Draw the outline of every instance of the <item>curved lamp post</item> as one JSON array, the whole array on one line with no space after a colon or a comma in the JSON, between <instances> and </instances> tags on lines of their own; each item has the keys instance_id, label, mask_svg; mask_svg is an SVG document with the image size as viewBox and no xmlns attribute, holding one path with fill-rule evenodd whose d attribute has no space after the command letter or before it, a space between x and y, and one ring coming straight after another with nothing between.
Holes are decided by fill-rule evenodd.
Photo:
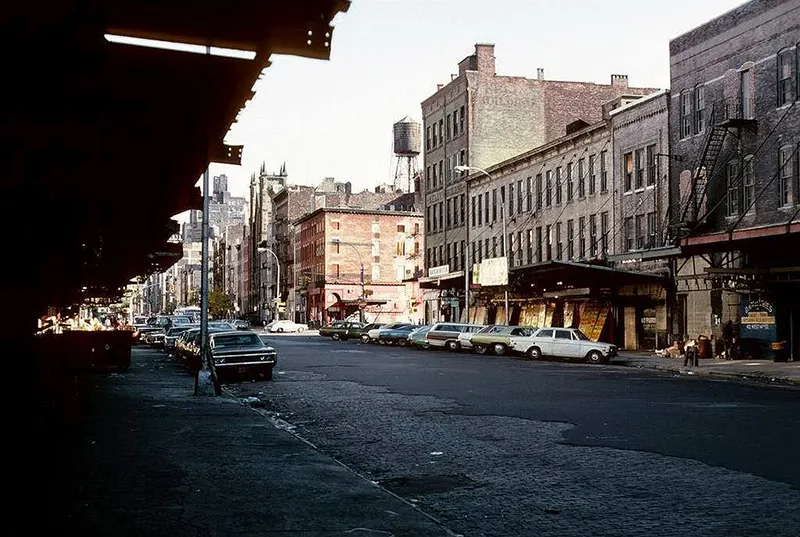
<instances>
[{"instance_id":1,"label":"curved lamp post","mask_svg":"<svg viewBox=\"0 0 800 537\"><path fill-rule=\"evenodd\" d=\"M259 245L257 249L258 253L268 252L272 255L275 260L276 264L276 292L274 316L274 320L279 320L280 290L280 262L278 257L274 251L266 246L266 241L262 241Z\"/></svg>"}]
</instances>

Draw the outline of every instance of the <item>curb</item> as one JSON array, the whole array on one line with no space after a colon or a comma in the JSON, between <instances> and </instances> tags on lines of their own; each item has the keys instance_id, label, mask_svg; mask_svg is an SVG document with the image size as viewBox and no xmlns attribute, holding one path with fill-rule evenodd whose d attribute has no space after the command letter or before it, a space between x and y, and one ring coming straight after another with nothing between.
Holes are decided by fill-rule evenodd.
<instances>
[{"instance_id":1,"label":"curb","mask_svg":"<svg viewBox=\"0 0 800 537\"><path fill-rule=\"evenodd\" d=\"M791 378L757 374L741 373L723 373L700 368L696 369L689 369L662 367L639 362L625 361L614 364L622 367L644 369L665 373L672 373L681 376L693 376L703 378L756 384L782 387L789 388L800 388L800 380Z\"/></svg>"}]
</instances>

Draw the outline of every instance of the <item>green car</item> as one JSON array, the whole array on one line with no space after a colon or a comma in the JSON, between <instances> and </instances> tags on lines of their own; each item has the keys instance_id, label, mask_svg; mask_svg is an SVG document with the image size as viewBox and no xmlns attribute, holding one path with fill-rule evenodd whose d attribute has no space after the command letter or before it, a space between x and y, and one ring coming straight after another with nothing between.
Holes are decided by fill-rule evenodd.
<instances>
[{"instance_id":1,"label":"green car","mask_svg":"<svg viewBox=\"0 0 800 537\"><path fill-rule=\"evenodd\" d=\"M493 354L499 356L504 355L511 347L511 336L521 336L526 337L531 335L536 329L535 327L496 325L486 327L480 331L471 335L470 341L475 352L483 355L490 351Z\"/></svg>"},{"instance_id":2,"label":"green car","mask_svg":"<svg viewBox=\"0 0 800 537\"><path fill-rule=\"evenodd\" d=\"M351 330L358 330L364 327L364 324L359 322L345 321L337 321L325 326L319 329L319 335L325 337L330 337L336 341L349 339Z\"/></svg>"},{"instance_id":3,"label":"green car","mask_svg":"<svg viewBox=\"0 0 800 537\"><path fill-rule=\"evenodd\" d=\"M423 325L411 332L408 336L408 345L413 348L426 349L430 346L427 340L427 332L431 329L432 325Z\"/></svg>"},{"instance_id":4,"label":"green car","mask_svg":"<svg viewBox=\"0 0 800 537\"><path fill-rule=\"evenodd\" d=\"M383 327L387 323L371 323L359 327L355 327L348 330L347 337L350 338L358 338L363 343L368 343L372 340L368 334L369 331Z\"/></svg>"}]
</instances>

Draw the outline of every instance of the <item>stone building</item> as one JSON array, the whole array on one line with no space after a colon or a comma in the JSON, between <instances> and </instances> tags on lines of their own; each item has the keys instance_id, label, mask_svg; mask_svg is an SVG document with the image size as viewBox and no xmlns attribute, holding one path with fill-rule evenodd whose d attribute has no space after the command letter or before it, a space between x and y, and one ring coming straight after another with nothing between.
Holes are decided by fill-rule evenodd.
<instances>
[{"instance_id":1,"label":"stone building","mask_svg":"<svg viewBox=\"0 0 800 537\"><path fill-rule=\"evenodd\" d=\"M422 216L416 212L343 208L319 208L295 221L299 243L297 249L299 264L298 273L309 324L315 325L324 324L332 320L359 317L362 310L366 320L372 322L420 320L418 286L415 276L419 274L424 266Z\"/></svg>"},{"instance_id":2,"label":"stone building","mask_svg":"<svg viewBox=\"0 0 800 537\"><path fill-rule=\"evenodd\" d=\"M733 322L744 354L751 357L771 356L774 342L784 341L790 355L800 357L800 284L800 253L800 188L798 181L798 146L800 139L798 48L800 41L800 3L795 0L754 0L738 7L670 41L671 95L669 122L671 153L681 161L672 163L670 180L673 185L671 227L674 241L681 246L681 255L677 262L677 293L673 331L680 334L720 337L727 321Z\"/></svg>"},{"instance_id":3,"label":"stone building","mask_svg":"<svg viewBox=\"0 0 800 537\"><path fill-rule=\"evenodd\" d=\"M430 253L426 268L435 270L437 289L449 296L455 294L463 277L465 254L461 249L466 240L467 203L465 173L454 171L455 166L465 165L486 168L559 138L565 134L567 126L578 120L590 125L602 119L602 105L615 98L627 95L635 97L651 93L656 89L629 87L627 75L612 75L610 84L545 80L543 70L539 71L536 79L496 75L494 46L490 44L476 44L474 53L458 63L458 72L448 84L439 85L436 92L422 102L424 174L423 181L426 243Z\"/></svg>"}]
</instances>

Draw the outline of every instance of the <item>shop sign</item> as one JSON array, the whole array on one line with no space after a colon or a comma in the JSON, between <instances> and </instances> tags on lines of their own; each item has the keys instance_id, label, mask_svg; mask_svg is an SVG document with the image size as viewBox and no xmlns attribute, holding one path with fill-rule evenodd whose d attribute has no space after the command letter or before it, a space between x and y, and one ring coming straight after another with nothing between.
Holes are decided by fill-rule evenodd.
<instances>
[{"instance_id":1,"label":"shop sign","mask_svg":"<svg viewBox=\"0 0 800 537\"><path fill-rule=\"evenodd\" d=\"M751 300L748 295L744 295L741 302L740 336L742 338L760 339L774 341L776 338L776 330L774 304L764 300Z\"/></svg>"},{"instance_id":2,"label":"shop sign","mask_svg":"<svg viewBox=\"0 0 800 537\"><path fill-rule=\"evenodd\" d=\"M431 278L435 278L445 276L449 274L450 270L449 265L442 265L438 266L429 268L428 276Z\"/></svg>"}]
</instances>

